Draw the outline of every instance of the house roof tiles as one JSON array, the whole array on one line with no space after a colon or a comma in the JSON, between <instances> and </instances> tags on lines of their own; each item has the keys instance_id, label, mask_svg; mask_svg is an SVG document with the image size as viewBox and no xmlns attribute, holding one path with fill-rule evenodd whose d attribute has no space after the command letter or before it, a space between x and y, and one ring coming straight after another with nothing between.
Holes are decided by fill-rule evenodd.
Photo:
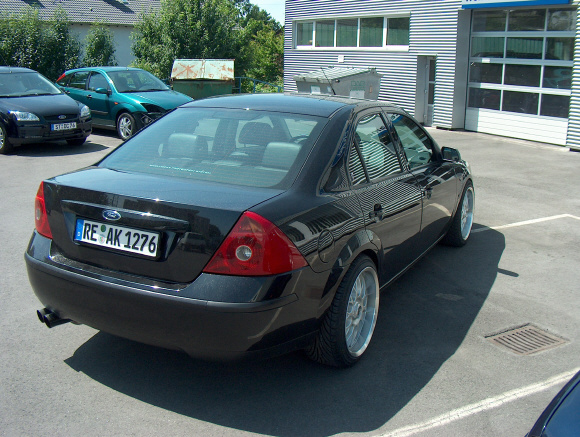
<instances>
[{"instance_id":1,"label":"house roof tiles","mask_svg":"<svg viewBox=\"0 0 580 437\"><path fill-rule=\"evenodd\" d=\"M142 13L148 13L158 11L161 5L161 0L0 0L0 19L21 14L27 7L38 8L41 20L50 20L59 6L65 11L71 23L84 23L89 24L97 22L112 25L122 25L133 26L138 22Z\"/></svg>"}]
</instances>

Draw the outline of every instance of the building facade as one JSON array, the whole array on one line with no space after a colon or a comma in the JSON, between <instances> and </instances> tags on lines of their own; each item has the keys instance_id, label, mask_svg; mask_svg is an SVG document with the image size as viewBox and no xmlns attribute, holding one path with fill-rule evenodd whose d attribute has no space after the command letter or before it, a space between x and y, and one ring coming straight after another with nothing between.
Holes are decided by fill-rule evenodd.
<instances>
[{"instance_id":1,"label":"building facade","mask_svg":"<svg viewBox=\"0 0 580 437\"><path fill-rule=\"evenodd\" d=\"M296 90L294 76L327 67L375 68L383 76L378 97L402 106L426 126L475 131L567 146L580 150L580 39L577 0L286 0L285 61L285 90Z\"/></svg>"}]
</instances>

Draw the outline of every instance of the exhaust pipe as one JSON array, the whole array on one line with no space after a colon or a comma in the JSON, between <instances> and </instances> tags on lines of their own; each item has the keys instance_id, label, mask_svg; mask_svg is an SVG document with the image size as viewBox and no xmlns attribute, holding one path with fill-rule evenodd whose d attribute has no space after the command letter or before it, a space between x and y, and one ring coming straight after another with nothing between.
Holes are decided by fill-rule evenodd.
<instances>
[{"instance_id":1,"label":"exhaust pipe","mask_svg":"<svg viewBox=\"0 0 580 437\"><path fill-rule=\"evenodd\" d=\"M69 319L64 319L59 317L58 315L47 308L41 310L37 310L37 315L40 321L45 324L49 328L51 328L63 324L67 323L72 321Z\"/></svg>"}]
</instances>

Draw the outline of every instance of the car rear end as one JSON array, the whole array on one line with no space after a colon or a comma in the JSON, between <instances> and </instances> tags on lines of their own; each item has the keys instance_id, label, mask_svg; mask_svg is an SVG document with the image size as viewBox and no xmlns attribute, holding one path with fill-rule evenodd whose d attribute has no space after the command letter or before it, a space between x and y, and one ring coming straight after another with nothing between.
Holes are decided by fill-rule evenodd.
<instances>
[{"instance_id":1,"label":"car rear end","mask_svg":"<svg viewBox=\"0 0 580 437\"><path fill-rule=\"evenodd\" d=\"M39 187L35 209L36 227L25 256L30 281L37 296L44 306L38 317L50 327L69 320L141 342L184 351L193 356L210 359L282 353L305 344L316 330L317 301L309 298L304 284L316 284L316 274L287 236L272 222L253 211L263 202L271 202L291 186L324 124L323 118L237 110L181 108L134 137L95 166L44 181ZM302 130L311 140L300 144L292 143L288 125L294 131ZM228 153L223 149L235 145Z\"/></svg>"}]
</instances>

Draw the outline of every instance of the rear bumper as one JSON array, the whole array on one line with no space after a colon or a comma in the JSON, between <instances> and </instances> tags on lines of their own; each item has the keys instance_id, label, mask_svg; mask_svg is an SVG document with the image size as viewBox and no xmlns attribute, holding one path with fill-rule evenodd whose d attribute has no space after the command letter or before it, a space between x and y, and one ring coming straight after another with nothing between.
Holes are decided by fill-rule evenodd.
<instances>
[{"instance_id":1,"label":"rear bumper","mask_svg":"<svg viewBox=\"0 0 580 437\"><path fill-rule=\"evenodd\" d=\"M144 343L171 349L182 350L193 357L224 360L273 356L303 347L316 332L318 301L299 296L287 290L294 290L301 272L281 281L270 278L244 278L202 274L192 283L180 290L164 290L139 284L87 273L81 269L64 268L53 262L42 247L50 246L50 241L35 233L25 257L30 282L41 303L61 317L119 336ZM276 287L281 294L277 297L259 302L228 302L220 289L227 290L230 295L235 295L234 283L238 287L254 287L258 296L262 287ZM222 301L195 298L190 296L206 294L213 289Z\"/></svg>"}]
</instances>

